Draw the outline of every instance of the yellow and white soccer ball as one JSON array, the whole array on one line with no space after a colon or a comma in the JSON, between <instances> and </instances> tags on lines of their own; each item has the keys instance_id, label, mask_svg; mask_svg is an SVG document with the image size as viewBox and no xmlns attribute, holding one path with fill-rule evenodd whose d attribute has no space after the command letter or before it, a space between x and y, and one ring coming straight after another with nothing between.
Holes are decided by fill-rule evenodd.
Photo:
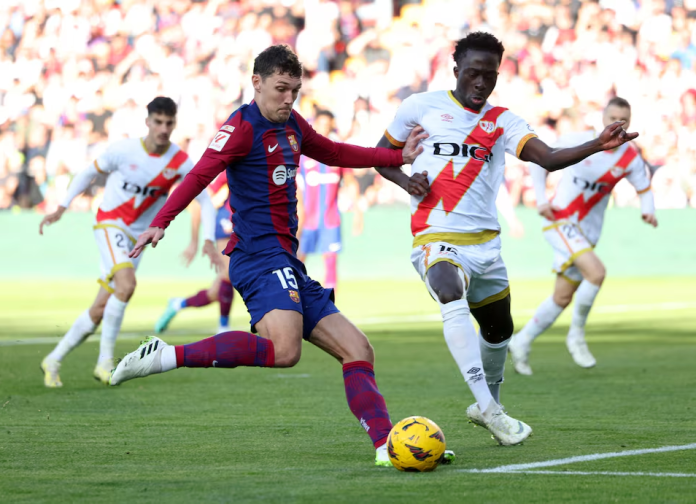
<instances>
[{"instance_id":1,"label":"yellow and white soccer ball","mask_svg":"<svg viewBox=\"0 0 696 504\"><path fill-rule=\"evenodd\" d=\"M426 472L435 470L441 458L445 451L446 445L444 434L437 424L427 418L419 416L413 416L404 419L393 426L388 437L387 446L389 457L394 467L402 471Z\"/></svg>"}]
</instances>

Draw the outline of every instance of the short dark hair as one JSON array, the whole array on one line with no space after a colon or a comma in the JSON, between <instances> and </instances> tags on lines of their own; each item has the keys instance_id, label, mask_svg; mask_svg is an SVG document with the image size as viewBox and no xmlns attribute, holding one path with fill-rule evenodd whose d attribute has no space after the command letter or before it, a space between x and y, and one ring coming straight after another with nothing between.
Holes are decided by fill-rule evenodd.
<instances>
[{"instance_id":1,"label":"short dark hair","mask_svg":"<svg viewBox=\"0 0 696 504\"><path fill-rule=\"evenodd\" d=\"M254 60L253 74L258 75L264 80L275 73L276 71L281 74L288 74L290 77L301 78L303 71L302 65L297 56L289 46L285 44L278 44L269 47L260 53Z\"/></svg>"},{"instance_id":2,"label":"short dark hair","mask_svg":"<svg viewBox=\"0 0 696 504\"><path fill-rule=\"evenodd\" d=\"M617 107L631 109L629 102L625 99L617 96L609 100L608 105L607 103L607 108L612 105Z\"/></svg>"},{"instance_id":3,"label":"short dark hair","mask_svg":"<svg viewBox=\"0 0 696 504\"><path fill-rule=\"evenodd\" d=\"M504 47L501 41L493 35L489 33L477 31L469 34L465 37L461 39L456 43L455 50L453 54L453 58L456 64L463 58L468 50L476 50L494 53L498 56L499 61L502 61L502 57L504 52Z\"/></svg>"},{"instance_id":4,"label":"short dark hair","mask_svg":"<svg viewBox=\"0 0 696 504\"><path fill-rule=\"evenodd\" d=\"M172 99L168 97L159 96L154 99L147 105L148 115L157 114L163 114L172 117L176 116L177 112L177 105Z\"/></svg>"},{"instance_id":5,"label":"short dark hair","mask_svg":"<svg viewBox=\"0 0 696 504\"><path fill-rule=\"evenodd\" d=\"M320 118L318 117L324 116L328 117L332 121L335 117L333 113L329 111L324 109L321 109L317 111L315 118Z\"/></svg>"}]
</instances>

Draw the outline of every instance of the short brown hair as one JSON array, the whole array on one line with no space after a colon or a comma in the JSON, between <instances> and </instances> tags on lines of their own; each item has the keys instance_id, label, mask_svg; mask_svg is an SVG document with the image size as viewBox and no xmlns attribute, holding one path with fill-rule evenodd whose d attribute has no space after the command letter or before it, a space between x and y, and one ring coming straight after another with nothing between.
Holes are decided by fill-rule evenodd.
<instances>
[{"instance_id":1,"label":"short brown hair","mask_svg":"<svg viewBox=\"0 0 696 504\"><path fill-rule=\"evenodd\" d=\"M269 47L260 53L254 60L253 74L258 75L264 80L276 72L289 75L290 77L299 78L302 76L303 68L297 56L289 46L285 44L278 44Z\"/></svg>"}]
</instances>

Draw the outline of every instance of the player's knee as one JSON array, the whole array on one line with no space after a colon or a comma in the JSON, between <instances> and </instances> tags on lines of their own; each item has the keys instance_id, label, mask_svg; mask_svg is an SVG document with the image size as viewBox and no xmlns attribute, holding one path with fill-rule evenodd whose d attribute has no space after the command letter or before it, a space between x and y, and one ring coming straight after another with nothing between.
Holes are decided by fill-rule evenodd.
<instances>
[{"instance_id":1,"label":"player's knee","mask_svg":"<svg viewBox=\"0 0 696 504\"><path fill-rule=\"evenodd\" d=\"M121 301L125 302L129 301L133 294L135 290L137 283L135 277L130 277L132 278L124 279L115 285L114 294Z\"/></svg>"},{"instance_id":2,"label":"player's knee","mask_svg":"<svg viewBox=\"0 0 696 504\"><path fill-rule=\"evenodd\" d=\"M463 287L460 285L449 285L442 288L437 291L438 298L441 304L445 304L462 299L464 295Z\"/></svg>"},{"instance_id":3,"label":"player's knee","mask_svg":"<svg viewBox=\"0 0 696 504\"><path fill-rule=\"evenodd\" d=\"M491 344L498 344L510 339L514 331L514 325L512 317L504 317L498 319L487 327L481 326L481 335L485 341Z\"/></svg>"},{"instance_id":4,"label":"player's knee","mask_svg":"<svg viewBox=\"0 0 696 504\"><path fill-rule=\"evenodd\" d=\"M602 284L606 276L606 268L601 262L595 269L591 275L592 279L587 279L593 284L598 286Z\"/></svg>"},{"instance_id":5,"label":"player's knee","mask_svg":"<svg viewBox=\"0 0 696 504\"><path fill-rule=\"evenodd\" d=\"M301 343L300 345L283 347L276 349L275 356L275 367L279 367L286 368L294 367L299 361L301 356Z\"/></svg>"},{"instance_id":6,"label":"player's knee","mask_svg":"<svg viewBox=\"0 0 696 504\"><path fill-rule=\"evenodd\" d=\"M555 304L562 308L566 308L572 301L573 293L571 292L566 293L562 293L554 292L553 296L553 300Z\"/></svg>"},{"instance_id":7,"label":"player's knee","mask_svg":"<svg viewBox=\"0 0 696 504\"><path fill-rule=\"evenodd\" d=\"M374 349L365 335L361 335L362 337L356 340L355 345L353 345L347 355L342 358L343 362L364 361L374 363Z\"/></svg>"}]
</instances>

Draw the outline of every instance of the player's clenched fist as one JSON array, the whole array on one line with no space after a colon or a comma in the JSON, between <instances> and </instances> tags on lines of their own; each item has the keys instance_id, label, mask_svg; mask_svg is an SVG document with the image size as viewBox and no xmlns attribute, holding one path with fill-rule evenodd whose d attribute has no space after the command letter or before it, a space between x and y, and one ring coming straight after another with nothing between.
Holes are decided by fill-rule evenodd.
<instances>
[{"instance_id":1,"label":"player's clenched fist","mask_svg":"<svg viewBox=\"0 0 696 504\"><path fill-rule=\"evenodd\" d=\"M413 196L425 196L430 192L430 188L427 176L428 172L424 171L421 173L415 173L410 177L408 181L408 185L406 189L409 194Z\"/></svg>"},{"instance_id":2,"label":"player's clenched fist","mask_svg":"<svg viewBox=\"0 0 696 504\"><path fill-rule=\"evenodd\" d=\"M57 210L50 214L45 216L41 221L39 231L40 235L43 235L43 229L45 225L49 225L54 223L58 221L62 216L66 209L65 207L59 206Z\"/></svg>"},{"instance_id":3,"label":"player's clenched fist","mask_svg":"<svg viewBox=\"0 0 696 504\"><path fill-rule=\"evenodd\" d=\"M550 221L554 221L555 220L553 212L550 205L548 204L543 204L538 206L538 213L545 218Z\"/></svg>"},{"instance_id":4,"label":"player's clenched fist","mask_svg":"<svg viewBox=\"0 0 696 504\"><path fill-rule=\"evenodd\" d=\"M402 151L403 163L406 164L412 164L416 157L423 152L424 148L419 145L420 141L426 138L429 136L421 126L416 126L410 133L406 141Z\"/></svg>"},{"instance_id":5,"label":"player's clenched fist","mask_svg":"<svg viewBox=\"0 0 696 504\"><path fill-rule=\"evenodd\" d=\"M156 247L157 243L164 237L164 229L156 227L150 227L140 235L133 249L129 254L129 258L135 258L139 256L146 245L151 243L153 248Z\"/></svg>"}]
</instances>

